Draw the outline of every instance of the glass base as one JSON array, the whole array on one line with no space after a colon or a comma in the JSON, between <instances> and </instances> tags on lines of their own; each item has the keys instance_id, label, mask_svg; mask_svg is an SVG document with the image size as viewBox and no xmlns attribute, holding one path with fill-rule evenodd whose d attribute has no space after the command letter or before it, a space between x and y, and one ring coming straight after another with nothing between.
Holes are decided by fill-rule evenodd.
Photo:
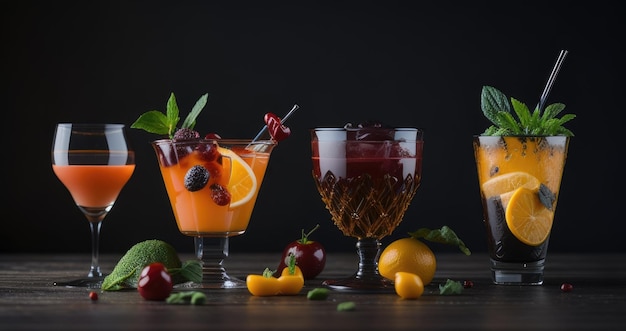
<instances>
[{"instance_id":1,"label":"glass base","mask_svg":"<svg viewBox=\"0 0 626 331\"><path fill-rule=\"evenodd\" d=\"M510 262L502 262L491 259L491 264L492 280L494 284L503 285L542 285L544 280L544 259L538 261L528 262L518 262L514 263Z\"/></svg>"},{"instance_id":2,"label":"glass base","mask_svg":"<svg viewBox=\"0 0 626 331\"><path fill-rule=\"evenodd\" d=\"M57 281L53 283L53 286L72 287L79 287L95 289L100 289L103 281L104 280L104 276L100 277L89 277L77 279L66 281Z\"/></svg>"},{"instance_id":3,"label":"glass base","mask_svg":"<svg viewBox=\"0 0 626 331\"><path fill-rule=\"evenodd\" d=\"M203 283L188 282L175 285L174 288L179 289L230 289L247 288L246 282L242 280L233 277L225 276L224 278L210 279L203 279Z\"/></svg>"},{"instance_id":4,"label":"glass base","mask_svg":"<svg viewBox=\"0 0 626 331\"><path fill-rule=\"evenodd\" d=\"M347 278L326 280L322 282L322 285L326 286L334 290L348 292L385 293L391 293L396 291L393 282L381 276L375 276L364 278L360 278L355 275Z\"/></svg>"}]
</instances>

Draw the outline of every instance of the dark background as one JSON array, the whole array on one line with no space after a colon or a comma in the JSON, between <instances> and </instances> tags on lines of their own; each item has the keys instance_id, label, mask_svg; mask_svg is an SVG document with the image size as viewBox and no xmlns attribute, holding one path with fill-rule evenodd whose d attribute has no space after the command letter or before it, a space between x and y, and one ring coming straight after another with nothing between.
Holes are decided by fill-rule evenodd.
<instances>
[{"instance_id":1,"label":"dark background","mask_svg":"<svg viewBox=\"0 0 626 331\"><path fill-rule=\"evenodd\" d=\"M310 176L309 128L375 119L397 126L416 126L426 129L423 182L402 223L383 245L421 227L451 226L475 254L487 250L471 138L489 126L480 109L480 87L489 84L534 107L561 48L570 51L547 102L565 102L565 112L578 114L567 126L576 134L570 146L551 242L551 251L602 252L624 251L623 168L617 161L623 145L617 136L623 127L625 9L618 1L534 2L437 1L401 2L253 2L209 1L143 2L85 1L72 4L57 1L38 3L19 1L2 9L2 97L4 144L3 201L0 252L90 252L89 225L51 169L50 148L55 122L118 122L130 125L143 111L164 109L171 91L176 94L183 117L203 93L210 93L208 106L200 116L196 128L203 133L214 131L225 137L253 137L261 127L263 115L270 111L282 116L296 103L302 107L287 122L294 133L275 150L247 233L231 240L231 252L256 251L281 251L287 243L300 237L301 230L321 226L311 237L325 244L328 251L354 251L355 239L345 237L332 224ZM170 242L181 252L192 252L192 239L178 232L149 142L157 137L134 129L129 134L137 155L137 168L102 227L101 252L122 253L139 241L156 238ZM431 244L434 251L451 250L446 246Z\"/></svg>"}]
</instances>

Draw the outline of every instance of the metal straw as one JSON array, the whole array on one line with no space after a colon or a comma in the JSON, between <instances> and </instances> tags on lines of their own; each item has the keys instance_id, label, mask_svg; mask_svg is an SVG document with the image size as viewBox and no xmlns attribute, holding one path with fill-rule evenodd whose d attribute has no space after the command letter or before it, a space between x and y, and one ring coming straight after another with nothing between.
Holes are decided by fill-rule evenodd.
<instances>
[{"instance_id":1,"label":"metal straw","mask_svg":"<svg viewBox=\"0 0 626 331\"><path fill-rule=\"evenodd\" d=\"M283 123L284 124L289 117L290 117L292 113L296 111L300 107L296 104L294 104L294 105L290 111L282 118L281 119L281 123ZM252 141L253 142L257 141L261 136L267 129L267 125L264 125L263 127L254 138Z\"/></svg>"},{"instance_id":2,"label":"metal straw","mask_svg":"<svg viewBox=\"0 0 626 331\"><path fill-rule=\"evenodd\" d=\"M561 50L561 51L558 57L541 96L539 102L537 106L538 111L541 112L544 106L553 84L559 71L564 60L568 52L567 50Z\"/></svg>"}]
</instances>

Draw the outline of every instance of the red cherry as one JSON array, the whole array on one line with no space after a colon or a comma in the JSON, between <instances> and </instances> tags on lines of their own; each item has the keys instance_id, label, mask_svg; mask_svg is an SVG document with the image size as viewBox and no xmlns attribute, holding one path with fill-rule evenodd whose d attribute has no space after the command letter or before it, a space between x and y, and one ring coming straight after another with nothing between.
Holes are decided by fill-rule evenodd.
<instances>
[{"instance_id":1,"label":"red cherry","mask_svg":"<svg viewBox=\"0 0 626 331\"><path fill-rule=\"evenodd\" d=\"M282 258L276 271L279 275L288 264L290 254L294 255L296 260L296 264L301 270L305 280L312 279L318 276L324 270L326 259L326 253L322 244L316 241L309 240L308 236L320 226L318 225L306 234L302 231L302 238L288 244L283 251Z\"/></svg>"},{"instance_id":2,"label":"red cherry","mask_svg":"<svg viewBox=\"0 0 626 331\"><path fill-rule=\"evenodd\" d=\"M268 128L270 134L273 139L277 141L281 141L289 137L291 132L289 128L283 125L282 124L280 118L276 115L270 112L264 115L264 120Z\"/></svg>"},{"instance_id":3,"label":"red cherry","mask_svg":"<svg viewBox=\"0 0 626 331\"><path fill-rule=\"evenodd\" d=\"M221 139L221 136L219 134L215 133L210 132L212 133L208 133L205 135L205 139Z\"/></svg>"},{"instance_id":4,"label":"red cherry","mask_svg":"<svg viewBox=\"0 0 626 331\"><path fill-rule=\"evenodd\" d=\"M560 288L562 292L569 292L573 290L573 285L569 283L563 283Z\"/></svg>"},{"instance_id":5,"label":"red cherry","mask_svg":"<svg viewBox=\"0 0 626 331\"><path fill-rule=\"evenodd\" d=\"M169 296L173 288L171 277L166 268L163 264L159 262L148 264L142 271L138 283L138 290L140 294L144 299L149 300L163 301Z\"/></svg>"}]
</instances>

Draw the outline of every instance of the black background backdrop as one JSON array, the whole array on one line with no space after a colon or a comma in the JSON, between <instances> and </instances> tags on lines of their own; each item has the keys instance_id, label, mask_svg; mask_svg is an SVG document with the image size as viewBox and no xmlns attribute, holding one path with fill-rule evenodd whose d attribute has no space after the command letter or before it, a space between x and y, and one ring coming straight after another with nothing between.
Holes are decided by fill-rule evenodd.
<instances>
[{"instance_id":1,"label":"black background backdrop","mask_svg":"<svg viewBox=\"0 0 626 331\"><path fill-rule=\"evenodd\" d=\"M170 92L175 92L183 117L203 93L210 93L209 101L195 128L204 133L214 131L225 137L252 137L261 128L263 115L270 111L282 116L296 103L302 107L287 121L294 134L275 150L247 233L231 239L231 252L279 250L319 222L321 228L311 236L332 251L354 251L355 240L344 236L332 224L310 176L309 128L375 119L397 126L416 126L426 129L423 183L399 228L383 244L421 227L451 226L475 253L487 250L471 138L489 125L480 110L480 87L490 84L532 107L536 104L560 49L570 50L548 101L566 103L565 113L578 114L568 126L576 135L570 146L551 242L551 251L623 251L623 169L617 161L623 145L617 137L623 126L623 48L626 11L618 1L585 1L557 3L460 1L301 3L178 1L167 4L156 1L142 2L87 1L70 4L56 1L39 4L21 1L2 9L2 97L4 144L3 201L0 252L90 252L89 226L50 167L50 148L55 122L118 122L130 125L143 111L164 110ZM191 252L193 240L178 233L150 143L154 136L134 129L129 134L137 155L137 168L102 227L101 251L122 253L141 240L156 238L170 242L181 252ZM452 249L433 243L435 252Z\"/></svg>"}]
</instances>

